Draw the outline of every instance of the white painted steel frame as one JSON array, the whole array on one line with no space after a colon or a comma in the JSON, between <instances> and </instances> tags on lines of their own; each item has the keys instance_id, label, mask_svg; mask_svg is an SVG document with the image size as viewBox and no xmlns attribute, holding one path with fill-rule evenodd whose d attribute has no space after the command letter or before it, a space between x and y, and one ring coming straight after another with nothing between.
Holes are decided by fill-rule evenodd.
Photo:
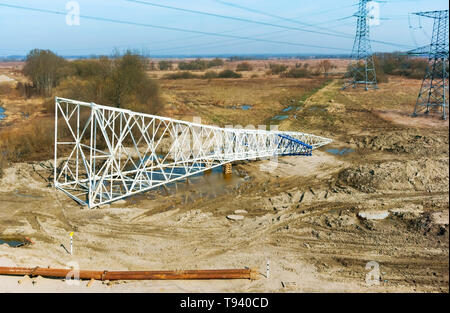
<instances>
[{"instance_id":1,"label":"white painted steel frame","mask_svg":"<svg viewBox=\"0 0 450 313\"><path fill-rule=\"evenodd\" d=\"M273 157L287 152L279 134L292 137L310 145L315 149L332 141L323 137L303 133L244 129L223 128L193 123L121 109L56 97L55 105L55 156L54 186L78 202L91 208L182 179L206 170L234 161Z\"/></svg>"}]
</instances>

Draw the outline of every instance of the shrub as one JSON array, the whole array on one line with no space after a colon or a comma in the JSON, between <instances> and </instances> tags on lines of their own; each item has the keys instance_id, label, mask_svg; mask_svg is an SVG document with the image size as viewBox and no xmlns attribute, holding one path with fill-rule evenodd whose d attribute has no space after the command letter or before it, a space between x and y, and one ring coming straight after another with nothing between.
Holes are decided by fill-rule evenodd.
<instances>
[{"instance_id":1,"label":"shrub","mask_svg":"<svg viewBox=\"0 0 450 313\"><path fill-rule=\"evenodd\" d=\"M224 62L222 59L218 58L214 58L213 60L209 61L208 66L210 68L212 67L223 66Z\"/></svg>"},{"instance_id":2,"label":"shrub","mask_svg":"<svg viewBox=\"0 0 450 313\"><path fill-rule=\"evenodd\" d=\"M218 77L218 73L215 71L208 71L204 74L203 78L208 79L213 79Z\"/></svg>"},{"instance_id":3,"label":"shrub","mask_svg":"<svg viewBox=\"0 0 450 313\"><path fill-rule=\"evenodd\" d=\"M82 78L89 78L99 76L106 78L112 71L112 62L109 58L105 57L100 57L99 59L77 60L72 62L71 65L73 69L73 75Z\"/></svg>"},{"instance_id":4,"label":"shrub","mask_svg":"<svg viewBox=\"0 0 450 313\"><path fill-rule=\"evenodd\" d=\"M158 62L158 66L159 70L171 70L172 68L172 61L169 61L163 60Z\"/></svg>"},{"instance_id":5,"label":"shrub","mask_svg":"<svg viewBox=\"0 0 450 313\"><path fill-rule=\"evenodd\" d=\"M377 83L385 83L389 82L389 78L387 74L384 71L380 65L376 62L376 58L375 60L375 65L376 77Z\"/></svg>"},{"instance_id":6,"label":"shrub","mask_svg":"<svg viewBox=\"0 0 450 313\"><path fill-rule=\"evenodd\" d=\"M37 89L33 87L33 85L29 83L26 83L18 82L16 86L16 90L18 94L20 97L29 98L36 94L37 94Z\"/></svg>"},{"instance_id":7,"label":"shrub","mask_svg":"<svg viewBox=\"0 0 450 313\"><path fill-rule=\"evenodd\" d=\"M4 130L0 135L0 145L1 157L4 165L7 161L16 162L26 161L34 159L47 159L52 158L53 154L54 135L54 121L50 118L35 120L20 129L16 129Z\"/></svg>"},{"instance_id":8,"label":"shrub","mask_svg":"<svg viewBox=\"0 0 450 313\"><path fill-rule=\"evenodd\" d=\"M189 62L183 61L179 62L178 65L179 70L195 71L196 70L200 71L205 70L212 67L221 66L224 64L223 60L219 58L216 58L210 61L199 59L194 60Z\"/></svg>"},{"instance_id":9,"label":"shrub","mask_svg":"<svg viewBox=\"0 0 450 313\"><path fill-rule=\"evenodd\" d=\"M84 79L74 76L63 79L55 91L58 96L71 99L75 99L80 101L89 102L96 102L100 96L97 94L96 85L92 79Z\"/></svg>"},{"instance_id":10,"label":"shrub","mask_svg":"<svg viewBox=\"0 0 450 313\"><path fill-rule=\"evenodd\" d=\"M289 67L283 64L271 63L269 65L270 70L269 73L273 75L277 75L282 73L286 71L288 68Z\"/></svg>"},{"instance_id":11,"label":"shrub","mask_svg":"<svg viewBox=\"0 0 450 313\"><path fill-rule=\"evenodd\" d=\"M201 78L201 76L199 75L194 74L188 71L177 71L179 72L171 73L167 74L162 77L165 79L170 79L174 80L179 79L186 79Z\"/></svg>"},{"instance_id":12,"label":"shrub","mask_svg":"<svg viewBox=\"0 0 450 313\"><path fill-rule=\"evenodd\" d=\"M155 71L156 69L155 62L151 61L152 62L149 62L147 66L147 70L151 71Z\"/></svg>"},{"instance_id":13,"label":"shrub","mask_svg":"<svg viewBox=\"0 0 450 313\"><path fill-rule=\"evenodd\" d=\"M13 89L14 89L12 84L8 83L0 83L0 95L9 95Z\"/></svg>"},{"instance_id":14,"label":"shrub","mask_svg":"<svg viewBox=\"0 0 450 313\"><path fill-rule=\"evenodd\" d=\"M208 68L208 62L204 60L198 59L188 62L184 62L186 61L179 62L178 67L179 69L184 71L187 70L204 70Z\"/></svg>"},{"instance_id":15,"label":"shrub","mask_svg":"<svg viewBox=\"0 0 450 313\"><path fill-rule=\"evenodd\" d=\"M426 59L420 58L412 58L402 54L398 53L380 53L375 55L375 60L379 67L385 74L392 75L396 75L403 76L409 78L413 78L420 79L424 77L428 63Z\"/></svg>"},{"instance_id":16,"label":"shrub","mask_svg":"<svg viewBox=\"0 0 450 313\"><path fill-rule=\"evenodd\" d=\"M126 108L139 112L147 113L152 114L156 114L164 109L164 104L160 96L159 86L156 80L151 79L147 77L136 87L140 90L136 94L137 101L132 102L126 106Z\"/></svg>"},{"instance_id":17,"label":"shrub","mask_svg":"<svg viewBox=\"0 0 450 313\"><path fill-rule=\"evenodd\" d=\"M231 70L227 69L228 70L224 70L220 72L219 71L218 78L241 78L242 76L242 75Z\"/></svg>"},{"instance_id":18,"label":"shrub","mask_svg":"<svg viewBox=\"0 0 450 313\"><path fill-rule=\"evenodd\" d=\"M253 68L251 64L247 62L241 62L243 63L239 63L236 68L236 71L249 71L253 70Z\"/></svg>"},{"instance_id":19,"label":"shrub","mask_svg":"<svg viewBox=\"0 0 450 313\"><path fill-rule=\"evenodd\" d=\"M319 71L321 71L325 76L329 76L328 75L331 70L336 68L336 66L328 60L323 60L321 61L320 61L317 67L318 67Z\"/></svg>"},{"instance_id":20,"label":"shrub","mask_svg":"<svg viewBox=\"0 0 450 313\"><path fill-rule=\"evenodd\" d=\"M49 50L44 50L34 49L27 55L26 62L23 69L23 73L30 79L41 95L49 95L54 87L59 83L60 79L70 74L71 68L68 62L63 58L58 56Z\"/></svg>"},{"instance_id":21,"label":"shrub","mask_svg":"<svg viewBox=\"0 0 450 313\"><path fill-rule=\"evenodd\" d=\"M300 68L294 67L295 68L291 68L287 73L282 73L281 75L282 77L293 78L300 78L309 77L313 75L311 72L304 68Z\"/></svg>"},{"instance_id":22,"label":"shrub","mask_svg":"<svg viewBox=\"0 0 450 313\"><path fill-rule=\"evenodd\" d=\"M112 63L111 70L106 77L96 77L94 81L96 88L97 99L101 100L101 103L110 104L116 107L129 109L138 107L140 112L153 114L162 109L163 105L159 93L159 87L156 81L149 78L146 73L147 62L145 58L138 54L128 51L120 56L116 56Z\"/></svg>"}]
</instances>

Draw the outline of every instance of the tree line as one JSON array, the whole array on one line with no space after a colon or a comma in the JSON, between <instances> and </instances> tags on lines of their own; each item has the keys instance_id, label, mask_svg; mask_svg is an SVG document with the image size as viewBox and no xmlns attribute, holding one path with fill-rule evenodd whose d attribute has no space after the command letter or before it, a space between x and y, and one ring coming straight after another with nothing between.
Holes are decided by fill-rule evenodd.
<instances>
[{"instance_id":1,"label":"tree line","mask_svg":"<svg viewBox=\"0 0 450 313\"><path fill-rule=\"evenodd\" d=\"M95 102L101 104L109 105L119 108L125 108L153 114L161 110L163 106L160 96L158 83L146 74L148 63L147 59L136 53L129 50L122 54L117 53L112 57L103 56L95 59L68 61L49 50L34 49L27 56L23 72L31 81L31 87L35 93L45 97L56 95L63 97L73 98L82 101Z\"/></svg>"}]
</instances>

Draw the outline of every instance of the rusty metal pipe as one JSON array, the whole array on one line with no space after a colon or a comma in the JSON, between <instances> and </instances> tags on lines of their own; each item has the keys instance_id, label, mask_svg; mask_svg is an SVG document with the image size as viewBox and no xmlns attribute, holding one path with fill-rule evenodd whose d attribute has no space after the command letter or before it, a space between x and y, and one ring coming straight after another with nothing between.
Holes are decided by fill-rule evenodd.
<instances>
[{"instance_id":1,"label":"rusty metal pipe","mask_svg":"<svg viewBox=\"0 0 450 313\"><path fill-rule=\"evenodd\" d=\"M198 280L221 279L256 279L257 275L256 271L249 269L226 269L222 270L190 270L168 271L99 271L79 270L77 274L81 280L107 280L111 281L116 280ZM50 278L66 278L69 273L73 274L71 269L33 268L9 267L0 267L0 275L5 275L22 276L26 275L33 276L40 276Z\"/></svg>"}]
</instances>

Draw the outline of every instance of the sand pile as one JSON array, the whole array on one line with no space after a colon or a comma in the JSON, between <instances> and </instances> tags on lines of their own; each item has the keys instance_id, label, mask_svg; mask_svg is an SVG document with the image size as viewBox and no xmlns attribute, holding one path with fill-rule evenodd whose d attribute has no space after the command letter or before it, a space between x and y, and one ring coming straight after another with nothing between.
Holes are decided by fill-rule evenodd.
<instances>
[{"instance_id":1,"label":"sand pile","mask_svg":"<svg viewBox=\"0 0 450 313\"><path fill-rule=\"evenodd\" d=\"M414 191L445 192L449 187L449 176L448 159L434 160L427 158L423 158L418 160L402 162L400 161L394 161L377 164L368 164L346 169L340 172L338 176L339 183L350 186L363 192L388 191Z\"/></svg>"},{"instance_id":2,"label":"sand pile","mask_svg":"<svg viewBox=\"0 0 450 313\"><path fill-rule=\"evenodd\" d=\"M405 153L423 156L433 154L441 154L448 155L448 137L444 137L437 135L430 134L424 135L410 134L405 132L401 133L393 132L395 133L387 133L375 136L367 136L355 139L352 139L347 143L354 144L359 148L363 148L378 151L385 151L397 153Z\"/></svg>"}]
</instances>

